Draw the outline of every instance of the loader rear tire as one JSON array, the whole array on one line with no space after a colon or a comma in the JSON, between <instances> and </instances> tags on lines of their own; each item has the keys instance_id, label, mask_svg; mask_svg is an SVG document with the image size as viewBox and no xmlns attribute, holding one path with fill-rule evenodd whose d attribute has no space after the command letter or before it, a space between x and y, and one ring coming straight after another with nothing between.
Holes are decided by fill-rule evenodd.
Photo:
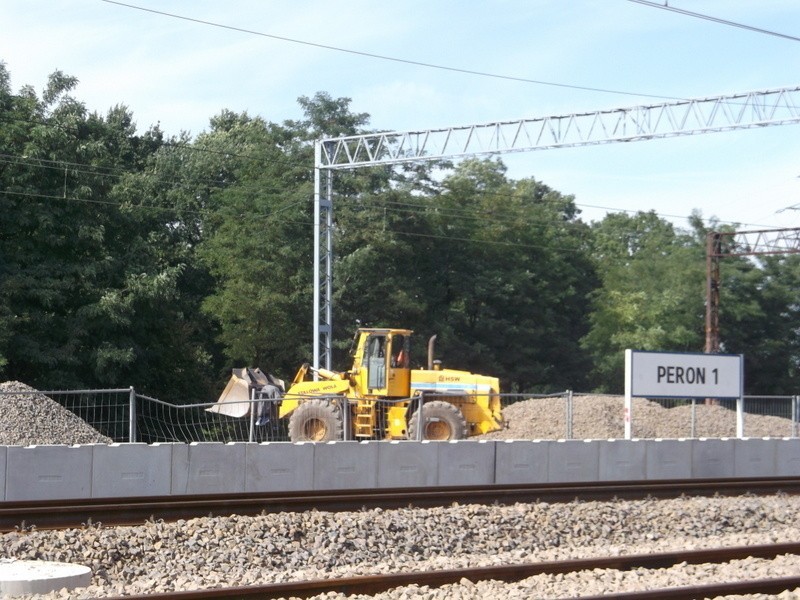
<instances>
[{"instance_id":1,"label":"loader rear tire","mask_svg":"<svg viewBox=\"0 0 800 600\"><path fill-rule=\"evenodd\" d=\"M423 412L424 417L422 433L422 439L442 441L463 439L467 437L467 423L461 411L456 405L442 401L432 401L424 405ZM408 431L410 440L418 440L419 418L419 408L412 414L409 424Z\"/></svg>"},{"instance_id":2,"label":"loader rear tire","mask_svg":"<svg viewBox=\"0 0 800 600\"><path fill-rule=\"evenodd\" d=\"M343 424L340 410L330 401L320 400L310 400L300 404L291 414L289 422L289 437L292 442L310 441L315 442L323 442L343 439Z\"/></svg>"}]
</instances>

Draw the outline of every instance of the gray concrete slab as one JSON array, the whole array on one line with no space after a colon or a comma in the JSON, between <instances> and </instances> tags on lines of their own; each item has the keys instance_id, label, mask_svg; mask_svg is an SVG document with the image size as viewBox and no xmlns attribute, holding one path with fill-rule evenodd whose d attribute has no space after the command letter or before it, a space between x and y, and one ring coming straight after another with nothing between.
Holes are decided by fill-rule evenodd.
<instances>
[{"instance_id":1,"label":"gray concrete slab","mask_svg":"<svg viewBox=\"0 0 800 600\"><path fill-rule=\"evenodd\" d=\"M776 461L778 440L769 438L746 438L734 440L734 477L771 477L776 476Z\"/></svg>"},{"instance_id":2,"label":"gray concrete slab","mask_svg":"<svg viewBox=\"0 0 800 600\"><path fill-rule=\"evenodd\" d=\"M384 488L426 486L435 486L438 480L438 449L436 442L424 441L392 441L379 443L378 449L377 487Z\"/></svg>"},{"instance_id":3,"label":"gray concrete slab","mask_svg":"<svg viewBox=\"0 0 800 600\"><path fill-rule=\"evenodd\" d=\"M438 486L457 486L490 485L494 483L495 453L496 442L488 440L459 440L443 442L433 442L438 448Z\"/></svg>"},{"instance_id":4,"label":"gray concrete slab","mask_svg":"<svg viewBox=\"0 0 800 600\"><path fill-rule=\"evenodd\" d=\"M171 495L231 493L245 492L245 453L246 443L230 443L200 442L196 443L174 445L172 451L172 472Z\"/></svg>"},{"instance_id":5,"label":"gray concrete slab","mask_svg":"<svg viewBox=\"0 0 800 600\"><path fill-rule=\"evenodd\" d=\"M721 439L701 438L693 441L692 448L692 477L701 479L708 478L724 478L733 477L734 473L735 439L729 438Z\"/></svg>"},{"instance_id":6,"label":"gray concrete slab","mask_svg":"<svg viewBox=\"0 0 800 600\"><path fill-rule=\"evenodd\" d=\"M595 440L557 440L549 444L548 481L556 483L567 482L576 482L597 481L599 477L599 447L602 442Z\"/></svg>"},{"instance_id":7,"label":"gray concrete slab","mask_svg":"<svg viewBox=\"0 0 800 600\"><path fill-rule=\"evenodd\" d=\"M655 480L686 479L692 477L692 451L693 439L655 439L645 441L646 447L646 480Z\"/></svg>"},{"instance_id":8,"label":"gray concrete slab","mask_svg":"<svg viewBox=\"0 0 800 600\"><path fill-rule=\"evenodd\" d=\"M320 490L329 489L371 489L377 487L378 445L383 442L366 442L331 442L314 444L314 489Z\"/></svg>"},{"instance_id":9,"label":"gray concrete slab","mask_svg":"<svg viewBox=\"0 0 800 600\"><path fill-rule=\"evenodd\" d=\"M776 476L800 476L800 439L796 438L785 438L777 440L776 448Z\"/></svg>"},{"instance_id":10,"label":"gray concrete slab","mask_svg":"<svg viewBox=\"0 0 800 600\"><path fill-rule=\"evenodd\" d=\"M132 496L155 496L170 495L172 484L172 454L173 444L114 444L93 446L92 498L106 498Z\"/></svg>"},{"instance_id":11,"label":"gray concrete slab","mask_svg":"<svg viewBox=\"0 0 800 600\"><path fill-rule=\"evenodd\" d=\"M313 490L314 470L314 443L301 443L267 442L265 443L247 443L246 448L245 463L246 467L245 492L271 492Z\"/></svg>"},{"instance_id":12,"label":"gray concrete slab","mask_svg":"<svg viewBox=\"0 0 800 600\"><path fill-rule=\"evenodd\" d=\"M47 445L45 446L8 446L7 451L6 500L15 501L87 498L91 498L91 479L93 450L91 445L77 446Z\"/></svg>"},{"instance_id":13,"label":"gray concrete slab","mask_svg":"<svg viewBox=\"0 0 800 600\"><path fill-rule=\"evenodd\" d=\"M548 479L549 447L552 442L545 440L514 440L510 441L497 441L495 447L496 458L495 463L495 483L502 484L546 483Z\"/></svg>"},{"instance_id":14,"label":"gray concrete slab","mask_svg":"<svg viewBox=\"0 0 800 600\"><path fill-rule=\"evenodd\" d=\"M600 443L599 470L599 481L637 481L646 479L647 465L646 454L647 446L645 440L610 440Z\"/></svg>"}]
</instances>

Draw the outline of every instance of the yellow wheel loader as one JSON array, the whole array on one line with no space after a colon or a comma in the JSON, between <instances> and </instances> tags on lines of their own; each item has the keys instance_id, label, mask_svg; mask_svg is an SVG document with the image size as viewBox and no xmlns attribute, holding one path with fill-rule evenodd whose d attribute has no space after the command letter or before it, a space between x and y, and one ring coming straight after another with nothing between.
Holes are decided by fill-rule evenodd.
<instances>
[{"instance_id":1,"label":"yellow wheel loader","mask_svg":"<svg viewBox=\"0 0 800 600\"><path fill-rule=\"evenodd\" d=\"M301 366L287 391L282 381L257 369L236 369L217 403L208 410L234 417L248 416L253 409L257 424L287 418L290 441L325 441L347 439L407 439L454 440L498 430L503 426L498 378L444 368L433 358L435 335L429 340L427 369L412 369L410 365L411 330L387 328L358 328L354 340L353 363L350 371L338 372L313 368L306 364ZM316 380L309 379L315 373Z\"/></svg>"}]
</instances>

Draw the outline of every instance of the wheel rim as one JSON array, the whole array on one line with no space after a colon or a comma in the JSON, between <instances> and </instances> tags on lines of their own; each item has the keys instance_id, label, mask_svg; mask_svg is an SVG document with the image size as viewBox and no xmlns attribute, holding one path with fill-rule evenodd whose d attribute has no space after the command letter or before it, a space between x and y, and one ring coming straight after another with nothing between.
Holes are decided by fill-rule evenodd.
<instances>
[{"instance_id":1,"label":"wheel rim","mask_svg":"<svg viewBox=\"0 0 800 600\"><path fill-rule=\"evenodd\" d=\"M315 418L311 418L306 421L303 428L304 436L311 441L323 441L328 431L326 424L322 420Z\"/></svg>"},{"instance_id":2,"label":"wheel rim","mask_svg":"<svg viewBox=\"0 0 800 600\"><path fill-rule=\"evenodd\" d=\"M425 439L432 440L448 440L451 436L451 431L449 425L444 421L428 421L425 426Z\"/></svg>"}]
</instances>

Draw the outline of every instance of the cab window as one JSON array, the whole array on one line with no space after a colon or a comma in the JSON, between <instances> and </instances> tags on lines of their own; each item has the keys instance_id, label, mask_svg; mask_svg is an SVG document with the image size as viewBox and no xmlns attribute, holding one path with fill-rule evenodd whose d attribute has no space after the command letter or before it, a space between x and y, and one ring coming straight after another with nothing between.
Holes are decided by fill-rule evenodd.
<instances>
[{"instance_id":1,"label":"cab window","mask_svg":"<svg viewBox=\"0 0 800 600\"><path fill-rule=\"evenodd\" d=\"M397 368L409 368L409 338L400 334L392 336L392 359L391 366Z\"/></svg>"}]
</instances>

